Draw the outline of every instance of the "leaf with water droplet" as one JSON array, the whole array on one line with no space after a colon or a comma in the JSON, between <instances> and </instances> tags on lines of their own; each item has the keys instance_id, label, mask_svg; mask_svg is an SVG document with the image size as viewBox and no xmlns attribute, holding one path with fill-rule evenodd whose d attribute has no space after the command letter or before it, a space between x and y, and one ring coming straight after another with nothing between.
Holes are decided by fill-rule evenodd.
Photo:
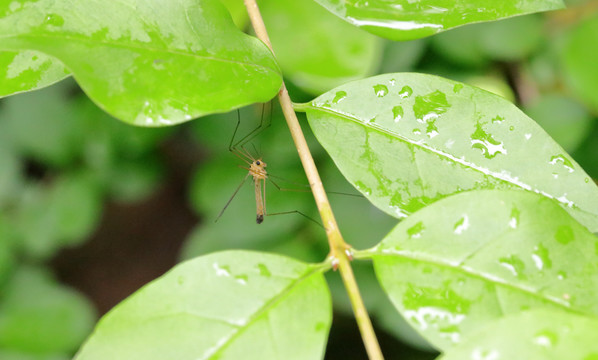
<instances>
[{"instance_id":1,"label":"leaf with water droplet","mask_svg":"<svg viewBox=\"0 0 598 360\"><path fill-rule=\"evenodd\" d=\"M425 206L452 194L474 189L515 189L531 191L558 200L567 211L593 231L598 231L598 185L585 180L589 177L571 157L532 120L511 103L500 97L474 87L430 75L407 73L382 75L349 83L327 92L309 103L296 105L296 109L305 111L314 134L333 159L345 177L360 189L370 189L364 195L379 208L395 217L404 217ZM378 97L372 88L384 84L390 91L383 97ZM347 93L341 102L332 102L339 92ZM404 95L406 86L410 89L408 97ZM459 92L453 92L458 84Z\"/></svg>"},{"instance_id":2,"label":"leaf with water droplet","mask_svg":"<svg viewBox=\"0 0 598 360\"><path fill-rule=\"evenodd\" d=\"M592 285L598 282L598 256L595 251L597 238L559 206L557 202L534 193L509 190L484 190L465 192L440 201L421 210L399 223L376 248L370 251L379 281L397 309L425 338L440 349L445 349L504 315L539 306L580 314L598 315L598 287ZM513 216L517 219L514 227Z\"/></svg>"},{"instance_id":3,"label":"leaf with water droplet","mask_svg":"<svg viewBox=\"0 0 598 360\"><path fill-rule=\"evenodd\" d=\"M18 52L0 52L0 97L11 95L22 92L39 89L53 84L69 76L69 71L57 60L51 57L35 51L26 50Z\"/></svg>"},{"instance_id":4,"label":"leaf with water droplet","mask_svg":"<svg viewBox=\"0 0 598 360\"><path fill-rule=\"evenodd\" d=\"M545 309L537 309L514 314L489 325L466 339L463 343L448 350L439 360L458 360L469 359L492 360L532 359L536 360L547 359L570 359L589 360L598 359L598 343L596 339L596 330L598 326L598 319L591 317L585 317L580 315Z\"/></svg>"},{"instance_id":5,"label":"leaf with water droplet","mask_svg":"<svg viewBox=\"0 0 598 360\"><path fill-rule=\"evenodd\" d=\"M181 264L136 292L102 318L93 333L76 356L76 360L134 359L156 360L173 359L288 359L322 359L331 320L331 302L330 295L319 265L311 265L281 256L247 251L226 251L199 257Z\"/></svg>"},{"instance_id":6,"label":"leaf with water droplet","mask_svg":"<svg viewBox=\"0 0 598 360\"><path fill-rule=\"evenodd\" d=\"M463 0L447 2L442 0L415 1L411 0L345 0L341 2L334 0L315 0L336 15L350 23L374 34L394 40L410 40L424 37L462 25L486 21L491 21L524 14L563 8L565 4L560 0L527 0L523 1L515 0L491 1L482 2L473 0Z\"/></svg>"},{"instance_id":7,"label":"leaf with water droplet","mask_svg":"<svg viewBox=\"0 0 598 360\"><path fill-rule=\"evenodd\" d=\"M57 59L67 68L90 98L106 111L125 122L143 126L168 126L210 113L223 112L256 102L265 102L275 96L281 85L280 70L271 52L265 44L239 30L222 4L217 0L180 0L164 2L156 1L127 0L103 3L100 7L92 0L42 0L34 2L16 0L0 4L0 50L12 51L35 50Z\"/></svg>"}]
</instances>

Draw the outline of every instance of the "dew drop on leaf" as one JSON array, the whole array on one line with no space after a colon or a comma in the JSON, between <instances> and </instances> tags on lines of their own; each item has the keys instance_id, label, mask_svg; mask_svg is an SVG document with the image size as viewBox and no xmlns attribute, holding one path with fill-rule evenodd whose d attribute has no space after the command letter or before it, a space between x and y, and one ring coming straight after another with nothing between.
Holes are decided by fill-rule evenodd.
<instances>
[{"instance_id":1,"label":"dew drop on leaf","mask_svg":"<svg viewBox=\"0 0 598 360\"><path fill-rule=\"evenodd\" d=\"M565 245L569 243L574 240L574 235L573 231L571 227L567 225L562 225L557 228L557 230L555 234L555 239L560 243Z\"/></svg>"},{"instance_id":2,"label":"dew drop on leaf","mask_svg":"<svg viewBox=\"0 0 598 360\"><path fill-rule=\"evenodd\" d=\"M535 335L533 340L535 344L544 347L550 347L555 346L558 340L558 336L553 332L549 330L543 330L535 334Z\"/></svg>"},{"instance_id":3,"label":"dew drop on leaf","mask_svg":"<svg viewBox=\"0 0 598 360\"><path fill-rule=\"evenodd\" d=\"M379 97L383 97L387 95L388 93L388 87L382 84L377 84L379 85L374 85L373 88L376 96Z\"/></svg>"},{"instance_id":4,"label":"dew drop on leaf","mask_svg":"<svg viewBox=\"0 0 598 360\"><path fill-rule=\"evenodd\" d=\"M471 146L476 149L480 149L485 157L489 159L494 158L497 154L501 153L506 155L507 153L506 149L503 148L503 143L496 140L489 134L483 129L481 123L476 123L476 129L472 135L471 133Z\"/></svg>"},{"instance_id":5,"label":"dew drop on leaf","mask_svg":"<svg viewBox=\"0 0 598 360\"><path fill-rule=\"evenodd\" d=\"M393 118L395 123L400 121L402 118L404 114L404 110L403 110L402 106L394 106L392 110L393 114Z\"/></svg>"},{"instance_id":6,"label":"dew drop on leaf","mask_svg":"<svg viewBox=\"0 0 598 360\"><path fill-rule=\"evenodd\" d=\"M332 102L334 103L332 104L336 104L340 102L344 99L346 98L347 94L345 91L340 91L336 92L335 96Z\"/></svg>"},{"instance_id":7,"label":"dew drop on leaf","mask_svg":"<svg viewBox=\"0 0 598 360\"><path fill-rule=\"evenodd\" d=\"M271 277L272 274L265 264L260 263L256 265L258 266L257 267L260 275L266 277Z\"/></svg>"},{"instance_id":8,"label":"dew drop on leaf","mask_svg":"<svg viewBox=\"0 0 598 360\"><path fill-rule=\"evenodd\" d=\"M425 229L424 223L420 221L408 229L407 228L407 233L410 239L415 238L420 238L422 233Z\"/></svg>"},{"instance_id":9,"label":"dew drop on leaf","mask_svg":"<svg viewBox=\"0 0 598 360\"><path fill-rule=\"evenodd\" d=\"M399 95L402 100L403 99L407 98L412 95L413 91L411 87L407 86L403 86L399 92Z\"/></svg>"}]
</instances>

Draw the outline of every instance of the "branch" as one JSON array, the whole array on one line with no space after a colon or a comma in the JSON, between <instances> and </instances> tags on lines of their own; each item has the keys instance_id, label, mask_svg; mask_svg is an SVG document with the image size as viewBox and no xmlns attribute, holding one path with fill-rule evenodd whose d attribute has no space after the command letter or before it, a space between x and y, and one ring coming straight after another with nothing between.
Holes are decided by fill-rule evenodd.
<instances>
[{"instance_id":1,"label":"branch","mask_svg":"<svg viewBox=\"0 0 598 360\"><path fill-rule=\"evenodd\" d=\"M351 303L368 355L371 360L384 360L368 314L359 291L350 263L349 257L351 248L343 239L337 224L318 172L297 118L284 82L278 96L283 112L314 196L326 233L330 249L330 256L334 265L338 267ZM259 39L263 41L274 53L262 18L255 0L244 0L253 27Z\"/></svg>"}]
</instances>

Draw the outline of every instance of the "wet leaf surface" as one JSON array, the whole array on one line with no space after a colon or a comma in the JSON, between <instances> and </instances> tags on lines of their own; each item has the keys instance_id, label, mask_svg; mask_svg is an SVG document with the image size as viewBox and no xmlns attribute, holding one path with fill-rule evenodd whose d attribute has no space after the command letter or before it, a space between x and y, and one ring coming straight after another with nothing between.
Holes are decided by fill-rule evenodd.
<instances>
[{"instance_id":1,"label":"wet leaf surface","mask_svg":"<svg viewBox=\"0 0 598 360\"><path fill-rule=\"evenodd\" d=\"M38 89L48 86L69 76L69 72L59 61L41 53L28 50L17 52L0 52L0 97L11 95L16 93Z\"/></svg>"},{"instance_id":2,"label":"wet leaf surface","mask_svg":"<svg viewBox=\"0 0 598 360\"><path fill-rule=\"evenodd\" d=\"M571 217L554 201L539 195L525 192L492 190L467 192L446 199L419 211L403 221L371 252L377 275L384 289L400 312L423 336L440 349L446 349L490 322L509 314L540 306L572 313L598 315L597 288L594 284L598 281L598 238Z\"/></svg>"},{"instance_id":3,"label":"wet leaf surface","mask_svg":"<svg viewBox=\"0 0 598 360\"><path fill-rule=\"evenodd\" d=\"M589 360L598 358L598 344L596 334L598 319L549 310L533 310L510 316L486 327L481 332L470 337L463 344L451 349L438 360L487 359L499 360L522 359L547 360L556 359Z\"/></svg>"},{"instance_id":4,"label":"wet leaf surface","mask_svg":"<svg viewBox=\"0 0 598 360\"><path fill-rule=\"evenodd\" d=\"M310 125L317 138L333 159L345 177L375 205L390 215L401 218L446 196L473 189L519 189L531 191L556 200L574 217L592 230L598 230L598 187L573 159L532 120L511 103L500 97L474 87L429 75L410 73L399 73L382 75L350 83L327 92L310 103L296 105L296 109L306 111Z\"/></svg>"},{"instance_id":5,"label":"wet leaf surface","mask_svg":"<svg viewBox=\"0 0 598 360\"><path fill-rule=\"evenodd\" d=\"M243 33L235 26L224 6L216 0L180 0L167 2L130 0L114 2L59 0L42 0L35 2L19 0L1 3L0 8L0 50L14 51L35 50L57 58L68 68L86 93L101 107L114 116L126 122L146 126L167 126L214 112L224 112L250 103L266 101L276 95L281 83L279 69L269 49L259 40Z\"/></svg>"},{"instance_id":6,"label":"wet leaf surface","mask_svg":"<svg viewBox=\"0 0 598 360\"><path fill-rule=\"evenodd\" d=\"M428 36L454 27L476 22L489 21L535 12L559 9L564 7L562 0L529 0L519 1L515 0L501 1L485 0L481 1L465 0L450 1L442 0L424 0L420 1L400 0L347 0L342 2L331 0L315 0L333 13L349 22L374 34L394 40L410 40Z\"/></svg>"},{"instance_id":7,"label":"wet leaf surface","mask_svg":"<svg viewBox=\"0 0 598 360\"><path fill-rule=\"evenodd\" d=\"M330 295L322 275L322 266L310 265L285 257L245 251L229 251L204 256L182 263L166 274L138 291L102 318L95 331L74 359L78 360L143 358L147 360L178 359L184 360L209 359L322 359L331 321L331 304Z\"/></svg>"}]
</instances>

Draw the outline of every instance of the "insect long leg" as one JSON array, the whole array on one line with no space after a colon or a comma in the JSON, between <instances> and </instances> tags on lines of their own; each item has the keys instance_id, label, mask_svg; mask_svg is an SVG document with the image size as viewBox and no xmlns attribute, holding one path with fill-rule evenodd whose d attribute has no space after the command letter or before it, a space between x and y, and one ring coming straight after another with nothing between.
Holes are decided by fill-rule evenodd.
<instances>
[{"instance_id":1,"label":"insect long leg","mask_svg":"<svg viewBox=\"0 0 598 360\"><path fill-rule=\"evenodd\" d=\"M304 192L311 192L311 190L309 189L289 189L280 187L277 183L276 183L270 178L275 178L280 179L291 184L295 185L309 188L309 185L303 184L301 184L283 179L283 178L269 174L268 180L280 191ZM360 198L364 198L363 195L359 194L355 194L340 192L330 191L326 191L327 194L343 195L355 197Z\"/></svg>"},{"instance_id":2,"label":"insect long leg","mask_svg":"<svg viewBox=\"0 0 598 360\"><path fill-rule=\"evenodd\" d=\"M269 116L265 116L265 103L262 107L262 111L260 121L260 125L254 129L238 141L234 143L234 136L236 133L240 123L240 115L238 115L238 120L233 137L229 146L229 151L233 152L243 146L254 138L260 133L271 125L271 120L273 109L273 105L271 100L270 103Z\"/></svg>"},{"instance_id":3,"label":"insect long leg","mask_svg":"<svg viewBox=\"0 0 598 360\"><path fill-rule=\"evenodd\" d=\"M250 173L248 173L236 189L223 208L220 212L215 221L216 223L230 204L238 192L244 184L249 177L250 175Z\"/></svg>"},{"instance_id":4,"label":"insect long leg","mask_svg":"<svg viewBox=\"0 0 598 360\"><path fill-rule=\"evenodd\" d=\"M294 210L290 211L280 212L268 214L266 215L268 216L283 215L288 214L292 214L294 213L300 215L313 222L319 226L323 228L324 228L322 224L316 220L309 216L297 210Z\"/></svg>"}]
</instances>

